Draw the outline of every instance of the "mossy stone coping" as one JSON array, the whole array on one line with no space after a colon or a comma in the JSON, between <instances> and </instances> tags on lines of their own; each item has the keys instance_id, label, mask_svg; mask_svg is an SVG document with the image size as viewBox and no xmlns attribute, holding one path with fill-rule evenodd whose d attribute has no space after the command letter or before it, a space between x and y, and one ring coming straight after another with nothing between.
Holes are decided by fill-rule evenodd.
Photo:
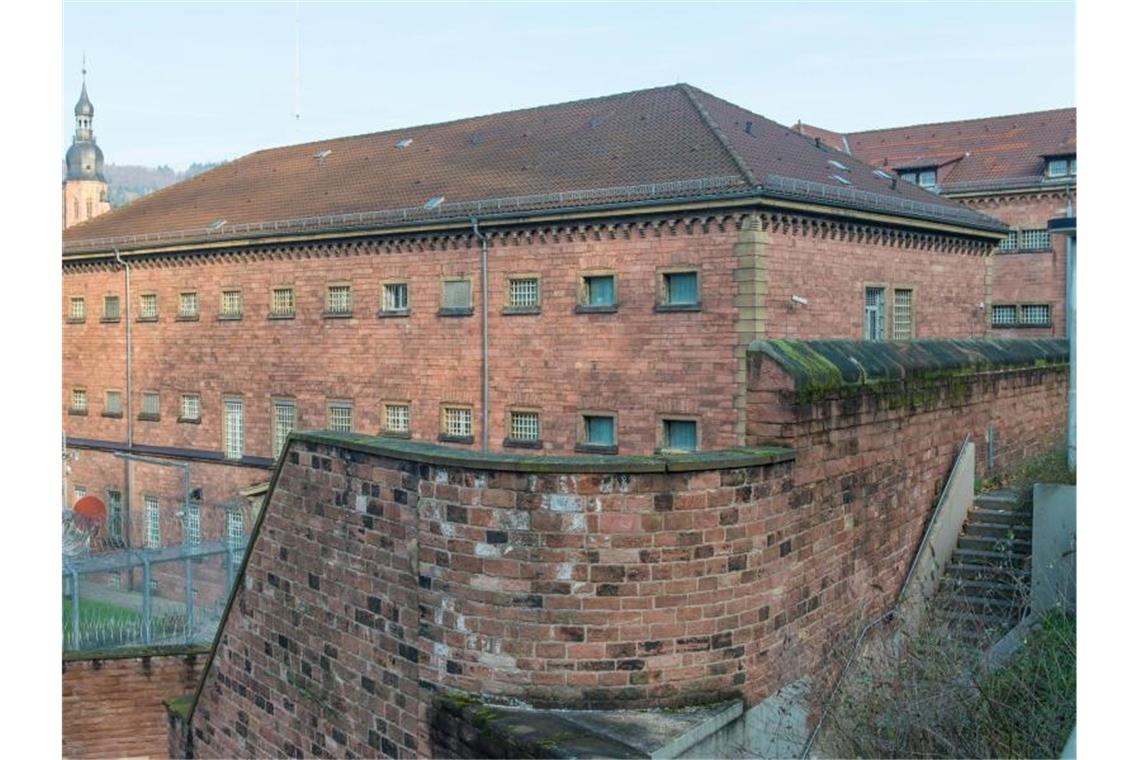
<instances>
[{"instance_id":1,"label":"mossy stone coping","mask_svg":"<svg viewBox=\"0 0 1140 760\"><path fill-rule=\"evenodd\" d=\"M760 340L749 345L749 354L770 358L794 379L797 393L815 395L863 386L904 382L920 384L996 371L1037 368L1060 368L1069 365L1068 340L1059 338L1043 339L933 339L898 342L837 340Z\"/></svg>"},{"instance_id":2,"label":"mossy stone coping","mask_svg":"<svg viewBox=\"0 0 1140 760\"><path fill-rule=\"evenodd\" d=\"M290 435L293 441L340 447L357 452L413 462L478 470L536 473L661 473L744 468L793 461L795 457L794 450L778 447L734 448L717 450L661 454L651 456L589 455L530 455L475 451L446 447L419 441L325 431L295 432Z\"/></svg>"},{"instance_id":3,"label":"mossy stone coping","mask_svg":"<svg viewBox=\"0 0 1140 760\"><path fill-rule=\"evenodd\" d=\"M168 657L202 655L209 654L211 646L202 644L176 644L172 645L158 645L127 647L112 649L84 651L67 651L63 653L62 660L68 662L125 659L151 657Z\"/></svg>"}]
</instances>

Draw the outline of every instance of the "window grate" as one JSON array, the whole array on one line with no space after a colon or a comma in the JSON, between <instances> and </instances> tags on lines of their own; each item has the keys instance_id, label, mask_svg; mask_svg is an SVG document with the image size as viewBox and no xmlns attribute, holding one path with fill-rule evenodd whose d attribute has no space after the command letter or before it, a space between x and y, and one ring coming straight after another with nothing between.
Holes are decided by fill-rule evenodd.
<instances>
[{"instance_id":1,"label":"window grate","mask_svg":"<svg viewBox=\"0 0 1140 760\"><path fill-rule=\"evenodd\" d=\"M1012 251L1017 250L1019 242L1019 232L1015 230L1009 232L999 245L999 251Z\"/></svg>"},{"instance_id":2,"label":"window grate","mask_svg":"<svg viewBox=\"0 0 1140 760\"><path fill-rule=\"evenodd\" d=\"M295 309L294 296L294 292L292 288L276 288L272 290L271 301L271 314L275 316L293 316Z\"/></svg>"},{"instance_id":3,"label":"window grate","mask_svg":"<svg viewBox=\"0 0 1140 760\"><path fill-rule=\"evenodd\" d=\"M108 320L118 320L120 317L120 306L118 296L105 296L103 300L103 319Z\"/></svg>"},{"instance_id":4,"label":"window grate","mask_svg":"<svg viewBox=\"0 0 1140 760\"><path fill-rule=\"evenodd\" d=\"M187 507L187 512L185 522L185 543L190 546L197 546L200 542L200 503L196 501L191 501Z\"/></svg>"},{"instance_id":5,"label":"window grate","mask_svg":"<svg viewBox=\"0 0 1140 760\"><path fill-rule=\"evenodd\" d=\"M157 296L154 294L140 294L139 299L139 319L156 319L158 314L157 309Z\"/></svg>"},{"instance_id":6,"label":"window grate","mask_svg":"<svg viewBox=\"0 0 1140 760\"><path fill-rule=\"evenodd\" d=\"M224 317L240 317L242 313L242 295L240 290L230 290L222 292L220 315Z\"/></svg>"},{"instance_id":7,"label":"window grate","mask_svg":"<svg viewBox=\"0 0 1140 760\"><path fill-rule=\"evenodd\" d=\"M1004 326L1015 325L1017 322L1017 310L1015 305L993 305L991 313L991 323L995 326Z\"/></svg>"},{"instance_id":8,"label":"window grate","mask_svg":"<svg viewBox=\"0 0 1140 760\"><path fill-rule=\"evenodd\" d=\"M295 429L296 413L295 404L291 401L279 400L273 402L274 425L273 432L273 458L280 456L290 432Z\"/></svg>"},{"instance_id":9,"label":"window grate","mask_svg":"<svg viewBox=\"0 0 1140 760\"><path fill-rule=\"evenodd\" d=\"M195 421L199 420L200 416L200 403L199 396L195 394L183 394L181 397L180 410L180 418L184 420Z\"/></svg>"},{"instance_id":10,"label":"window grate","mask_svg":"<svg viewBox=\"0 0 1140 760\"><path fill-rule=\"evenodd\" d=\"M865 289L864 322L864 340L883 340L885 336L885 319L884 288L876 287Z\"/></svg>"},{"instance_id":11,"label":"window grate","mask_svg":"<svg viewBox=\"0 0 1140 760\"><path fill-rule=\"evenodd\" d=\"M443 299L442 308L447 309L466 309L471 308L472 304L471 295L471 284L470 280L452 280L443 282Z\"/></svg>"},{"instance_id":12,"label":"window grate","mask_svg":"<svg viewBox=\"0 0 1140 760\"><path fill-rule=\"evenodd\" d=\"M510 439L524 441L539 441L539 414L535 412L516 412L512 411L510 415Z\"/></svg>"},{"instance_id":13,"label":"window grate","mask_svg":"<svg viewBox=\"0 0 1140 760\"><path fill-rule=\"evenodd\" d=\"M157 497L152 495L145 495L144 498L146 525L146 548L151 549L155 549L160 548L161 543L159 503Z\"/></svg>"},{"instance_id":14,"label":"window grate","mask_svg":"<svg viewBox=\"0 0 1140 760\"><path fill-rule=\"evenodd\" d=\"M122 497L121 492L114 490L107 491L108 513L108 530L111 537L116 538L122 538Z\"/></svg>"},{"instance_id":15,"label":"window grate","mask_svg":"<svg viewBox=\"0 0 1140 760\"><path fill-rule=\"evenodd\" d=\"M894 295L892 330L892 340L906 340L913 337L912 300L913 291L909 289L896 289Z\"/></svg>"},{"instance_id":16,"label":"window grate","mask_svg":"<svg viewBox=\"0 0 1140 760\"><path fill-rule=\"evenodd\" d=\"M87 397L85 389L72 389L71 394L71 410L75 412L87 412Z\"/></svg>"},{"instance_id":17,"label":"window grate","mask_svg":"<svg viewBox=\"0 0 1140 760\"><path fill-rule=\"evenodd\" d=\"M445 430L446 435L456 437L472 437L472 414L471 409L459 407L446 407L444 416Z\"/></svg>"},{"instance_id":18,"label":"window grate","mask_svg":"<svg viewBox=\"0 0 1140 760\"><path fill-rule=\"evenodd\" d=\"M331 403L328 408L328 429L335 432L352 432L352 409L351 405L343 403Z\"/></svg>"},{"instance_id":19,"label":"window grate","mask_svg":"<svg viewBox=\"0 0 1140 760\"><path fill-rule=\"evenodd\" d=\"M179 309L178 316L181 318L194 318L198 317L199 311L198 297L196 292L186 292L180 294L179 301Z\"/></svg>"},{"instance_id":20,"label":"window grate","mask_svg":"<svg viewBox=\"0 0 1140 760\"><path fill-rule=\"evenodd\" d=\"M390 404L385 407L385 428L387 432L406 433L410 431L410 410L408 405L396 404Z\"/></svg>"},{"instance_id":21,"label":"window grate","mask_svg":"<svg viewBox=\"0 0 1140 760\"><path fill-rule=\"evenodd\" d=\"M243 454L243 404L241 399L233 398L224 399L224 454L227 459L241 459Z\"/></svg>"},{"instance_id":22,"label":"window grate","mask_svg":"<svg viewBox=\"0 0 1140 760\"><path fill-rule=\"evenodd\" d=\"M122 413L122 404L121 393L118 391L106 391L105 397L104 412L107 414L117 415Z\"/></svg>"},{"instance_id":23,"label":"window grate","mask_svg":"<svg viewBox=\"0 0 1140 760\"><path fill-rule=\"evenodd\" d=\"M69 319L76 321L84 321L86 316L85 303L85 299L81 297L71 297L69 304Z\"/></svg>"},{"instance_id":24,"label":"window grate","mask_svg":"<svg viewBox=\"0 0 1140 760\"><path fill-rule=\"evenodd\" d=\"M160 412L160 398L158 392L142 392L141 414L153 417L158 417Z\"/></svg>"},{"instance_id":25,"label":"window grate","mask_svg":"<svg viewBox=\"0 0 1140 760\"><path fill-rule=\"evenodd\" d=\"M388 283L383 286L383 296L382 307L383 311L389 312L404 311L408 309L408 289L406 283Z\"/></svg>"},{"instance_id":26,"label":"window grate","mask_svg":"<svg viewBox=\"0 0 1140 760\"><path fill-rule=\"evenodd\" d=\"M326 311L331 314L348 314L352 312L351 295L351 288L347 285L328 286L326 301Z\"/></svg>"},{"instance_id":27,"label":"window grate","mask_svg":"<svg viewBox=\"0 0 1140 760\"><path fill-rule=\"evenodd\" d=\"M512 307L532 307L538 305L539 288L537 278L510 279L509 284L508 304Z\"/></svg>"},{"instance_id":28,"label":"window grate","mask_svg":"<svg viewBox=\"0 0 1140 760\"><path fill-rule=\"evenodd\" d=\"M1020 231L1020 250L1042 250L1051 248L1051 244L1050 235L1048 229L1028 229Z\"/></svg>"},{"instance_id":29,"label":"window grate","mask_svg":"<svg viewBox=\"0 0 1140 760\"><path fill-rule=\"evenodd\" d=\"M1050 324L1050 306L1046 304L1030 304L1020 306L1020 323L1024 325L1037 326L1045 326Z\"/></svg>"}]
</instances>

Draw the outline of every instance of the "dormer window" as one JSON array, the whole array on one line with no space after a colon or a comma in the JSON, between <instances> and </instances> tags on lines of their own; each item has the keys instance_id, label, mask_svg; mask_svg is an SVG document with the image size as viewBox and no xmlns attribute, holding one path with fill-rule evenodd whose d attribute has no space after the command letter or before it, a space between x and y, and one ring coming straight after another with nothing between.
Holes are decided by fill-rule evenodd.
<instances>
[{"instance_id":1,"label":"dormer window","mask_svg":"<svg viewBox=\"0 0 1140 760\"><path fill-rule=\"evenodd\" d=\"M1047 157L1046 162L1046 177L1050 179L1068 177L1076 175L1076 155L1064 156Z\"/></svg>"},{"instance_id":2,"label":"dormer window","mask_svg":"<svg viewBox=\"0 0 1140 760\"><path fill-rule=\"evenodd\" d=\"M935 167L926 168L903 171L899 171L899 177L904 180L925 188L931 188L937 186L937 171Z\"/></svg>"}]
</instances>

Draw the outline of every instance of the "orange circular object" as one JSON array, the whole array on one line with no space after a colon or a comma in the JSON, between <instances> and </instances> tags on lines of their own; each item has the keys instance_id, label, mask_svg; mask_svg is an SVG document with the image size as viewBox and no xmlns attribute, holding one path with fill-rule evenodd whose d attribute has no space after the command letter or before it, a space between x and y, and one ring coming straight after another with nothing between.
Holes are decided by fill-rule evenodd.
<instances>
[{"instance_id":1,"label":"orange circular object","mask_svg":"<svg viewBox=\"0 0 1140 760\"><path fill-rule=\"evenodd\" d=\"M73 510L76 514L93 521L102 522L106 519L106 508L103 502L95 496L88 495L81 498L74 505Z\"/></svg>"}]
</instances>

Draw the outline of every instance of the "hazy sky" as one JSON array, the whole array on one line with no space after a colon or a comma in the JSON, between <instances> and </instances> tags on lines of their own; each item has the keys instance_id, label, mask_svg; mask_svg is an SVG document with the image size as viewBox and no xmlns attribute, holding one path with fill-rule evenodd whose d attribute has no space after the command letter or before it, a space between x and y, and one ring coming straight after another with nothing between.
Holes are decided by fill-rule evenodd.
<instances>
[{"instance_id":1,"label":"hazy sky","mask_svg":"<svg viewBox=\"0 0 1140 760\"><path fill-rule=\"evenodd\" d=\"M266 147L447 120L685 81L787 125L802 120L842 131L1072 106L1075 102L1073 4L1069 2L901 3L301 3L289 2L166 3L64 2L61 156L71 141L82 57L86 52L89 93L96 107L95 133L109 163L174 166L231 158ZM296 18L300 19L300 119L294 118Z\"/></svg>"}]
</instances>

